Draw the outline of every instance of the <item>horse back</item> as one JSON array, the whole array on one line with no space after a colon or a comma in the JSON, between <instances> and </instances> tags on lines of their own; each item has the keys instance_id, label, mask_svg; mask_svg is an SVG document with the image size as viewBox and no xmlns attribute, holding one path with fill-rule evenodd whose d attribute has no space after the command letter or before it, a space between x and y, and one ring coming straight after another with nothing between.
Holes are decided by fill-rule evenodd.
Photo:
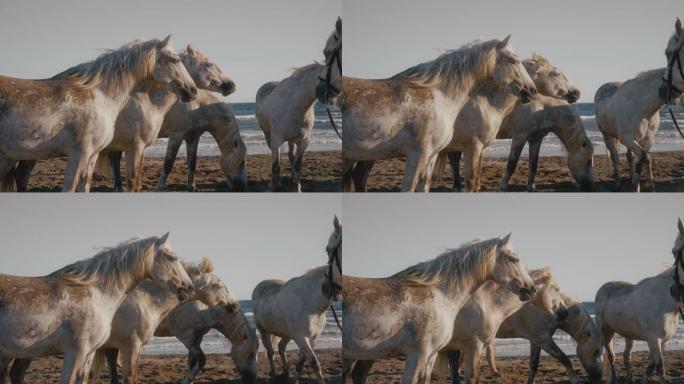
<instances>
[{"instance_id":1,"label":"horse back","mask_svg":"<svg viewBox=\"0 0 684 384\"><path fill-rule=\"evenodd\" d=\"M46 107L45 103L54 104L58 104L70 99L77 103L83 102L87 98L92 96L90 91L75 87L69 87L67 83L63 80L48 79L42 80L19 79L4 76L0 76L0 117L7 110L20 106L29 106L33 107L40 106Z\"/></svg>"},{"instance_id":2,"label":"horse back","mask_svg":"<svg viewBox=\"0 0 684 384\"><path fill-rule=\"evenodd\" d=\"M259 283L254 289L252 295L252 300L254 304L263 298L277 294L286 283L284 280L276 279L270 280L265 280Z\"/></svg>"},{"instance_id":3,"label":"horse back","mask_svg":"<svg viewBox=\"0 0 684 384\"><path fill-rule=\"evenodd\" d=\"M348 77L343 77L342 82L343 93L338 100L339 107L343 110L350 108L374 108L378 107L387 108L397 107L410 99L413 102L423 102L433 98L433 88L417 85L408 81L397 79L363 79Z\"/></svg>"},{"instance_id":4,"label":"horse back","mask_svg":"<svg viewBox=\"0 0 684 384\"><path fill-rule=\"evenodd\" d=\"M603 101L615 94L622 84L622 82L610 82L602 85L595 93L594 102L597 107Z\"/></svg>"}]
</instances>

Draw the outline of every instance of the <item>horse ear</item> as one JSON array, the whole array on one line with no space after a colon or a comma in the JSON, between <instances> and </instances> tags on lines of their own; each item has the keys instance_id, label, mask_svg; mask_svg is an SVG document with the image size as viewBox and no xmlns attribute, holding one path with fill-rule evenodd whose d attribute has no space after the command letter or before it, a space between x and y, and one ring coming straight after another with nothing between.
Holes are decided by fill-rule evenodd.
<instances>
[{"instance_id":1,"label":"horse ear","mask_svg":"<svg viewBox=\"0 0 684 384\"><path fill-rule=\"evenodd\" d=\"M497 44L497 50L500 50L505 48L508 46L511 35L509 33L509 35Z\"/></svg>"},{"instance_id":2,"label":"horse ear","mask_svg":"<svg viewBox=\"0 0 684 384\"><path fill-rule=\"evenodd\" d=\"M158 46L161 48L163 48L169 45L170 44L171 34L169 34L160 42Z\"/></svg>"},{"instance_id":3,"label":"horse ear","mask_svg":"<svg viewBox=\"0 0 684 384\"><path fill-rule=\"evenodd\" d=\"M499 242L500 246L504 246L509 243L512 232L509 232L507 235L502 238L500 238Z\"/></svg>"},{"instance_id":4,"label":"horse ear","mask_svg":"<svg viewBox=\"0 0 684 384\"><path fill-rule=\"evenodd\" d=\"M334 223L333 221L335 231L339 233L342 229L339 220L335 214L334 219Z\"/></svg>"},{"instance_id":5,"label":"horse ear","mask_svg":"<svg viewBox=\"0 0 684 384\"><path fill-rule=\"evenodd\" d=\"M167 240L170 233L171 232L168 232L165 234L156 241L156 245L159 246L160 246L166 243Z\"/></svg>"},{"instance_id":6,"label":"horse ear","mask_svg":"<svg viewBox=\"0 0 684 384\"><path fill-rule=\"evenodd\" d=\"M682 24L680 19L678 17L675 24L675 30L678 36L682 36Z\"/></svg>"},{"instance_id":7,"label":"horse ear","mask_svg":"<svg viewBox=\"0 0 684 384\"><path fill-rule=\"evenodd\" d=\"M681 218L678 218L678 228L681 235L684 235L684 224L682 222Z\"/></svg>"},{"instance_id":8,"label":"horse ear","mask_svg":"<svg viewBox=\"0 0 684 384\"><path fill-rule=\"evenodd\" d=\"M338 35L342 35L342 21L341 17L338 17L338 18L335 25L336 30L338 34Z\"/></svg>"},{"instance_id":9,"label":"horse ear","mask_svg":"<svg viewBox=\"0 0 684 384\"><path fill-rule=\"evenodd\" d=\"M204 257L198 266L198 269L203 273L209 273L213 272L214 268L212 259L208 257Z\"/></svg>"}]
</instances>

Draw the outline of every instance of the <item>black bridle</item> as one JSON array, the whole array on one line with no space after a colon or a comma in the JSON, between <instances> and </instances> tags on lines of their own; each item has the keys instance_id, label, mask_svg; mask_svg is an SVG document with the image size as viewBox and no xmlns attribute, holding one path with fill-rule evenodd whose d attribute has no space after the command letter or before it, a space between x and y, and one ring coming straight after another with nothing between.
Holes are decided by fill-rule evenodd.
<instances>
[{"instance_id":1,"label":"black bridle","mask_svg":"<svg viewBox=\"0 0 684 384\"><path fill-rule=\"evenodd\" d=\"M319 83L324 83L324 98L326 101L326 108L329 119L336 133L340 139L343 139L335 123L330 110L330 107L327 101L342 94L342 90L331 83L331 75L334 61L336 63L341 75L342 71L341 53L342 45L338 44L332 51L331 55L326 58L326 77L319 76ZM336 42L339 41L339 37L335 34L334 38Z\"/></svg>"},{"instance_id":2,"label":"black bridle","mask_svg":"<svg viewBox=\"0 0 684 384\"><path fill-rule=\"evenodd\" d=\"M326 279L326 286L324 290L327 291L327 295L330 302L330 308L333 314L335 321L340 329L341 331L342 327L332 303L335 301L335 297L341 294L343 289L341 285L334 281L333 274L335 266L336 267L341 277L342 273L341 257L338 246L333 249L328 251L329 256L328 267L328 271L325 275Z\"/></svg>"},{"instance_id":3,"label":"black bridle","mask_svg":"<svg viewBox=\"0 0 684 384\"><path fill-rule=\"evenodd\" d=\"M677 49L673 51L672 56L668 63L667 70L667 77L662 79L666 86L664 93L660 95L664 98L668 107L669 113L677 130L682 138L684 138L684 134L680 128L673 112L671 106L675 101L675 99L679 98L684 92L678 88L673 83L673 72L675 64L676 64L681 78L684 79L684 71L680 57L682 46L681 44Z\"/></svg>"},{"instance_id":4,"label":"black bridle","mask_svg":"<svg viewBox=\"0 0 684 384\"><path fill-rule=\"evenodd\" d=\"M673 280L674 280L674 284L671 287L671 294L677 303L678 309L684 321L684 311L681 306L684 305L684 286L680 282L679 267L684 268L684 248L681 248L675 256Z\"/></svg>"}]
</instances>

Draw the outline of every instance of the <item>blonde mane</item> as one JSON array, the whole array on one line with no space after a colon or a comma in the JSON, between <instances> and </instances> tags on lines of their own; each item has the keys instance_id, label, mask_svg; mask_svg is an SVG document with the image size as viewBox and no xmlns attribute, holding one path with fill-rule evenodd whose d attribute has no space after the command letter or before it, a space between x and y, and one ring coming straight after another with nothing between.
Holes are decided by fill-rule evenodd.
<instances>
[{"instance_id":1,"label":"blonde mane","mask_svg":"<svg viewBox=\"0 0 684 384\"><path fill-rule=\"evenodd\" d=\"M105 248L91 258L82 260L66 266L52 273L48 277L58 278L75 285L92 285L100 282L106 291L122 283L128 287L136 276L144 276L153 264L154 246L158 238L151 237L146 239L133 238L121 243L114 247Z\"/></svg>"},{"instance_id":2,"label":"blonde mane","mask_svg":"<svg viewBox=\"0 0 684 384\"><path fill-rule=\"evenodd\" d=\"M538 66L537 72L543 73L547 73L555 70L555 67L543 56L535 52L530 59L525 59L522 63L528 72L530 72L530 67L534 65Z\"/></svg>"},{"instance_id":3,"label":"blonde mane","mask_svg":"<svg viewBox=\"0 0 684 384\"><path fill-rule=\"evenodd\" d=\"M412 266L391 276L390 278L402 280L403 284L426 286L433 286L442 285L452 289L465 282L471 284L477 281L483 281L487 279L496 260L496 255L500 239L495 238L487 240L473 240L456 249L447 250L435 258Z\"/></svg>"},{"instance_id":4,"label":"blonde mane","mask_svg":"<svg viewBox=\"0 0 684 384\"><path fill-rule=\"evenodd\" d=\"M484 79L493 71L496 63L496 50L499 40L494 39L486 41L474 41L458 49L448 51L431 61L419 64L404 71L390 78L390 80L397 80L406 81L416 86L425 87L441 87L448 93L454 93L461 84L470 85L477 79Z\"/></svg>"},{"instance_id":5,"label":"blonde mane","mask_svg":"<svg viewBox=\"0 0 684 384\"><path fill-rule=\"evenodd\" d=\"M156 57L157 47L160 42L157 38L147 41L137 40L127 44L116 50L107 51L94 60L74 66L52 77L53 80L63 80L68 82L73 86L85 89L92 89L102 86L106 92L110 93L132 88L135 83L150 76L154 70L156 63Z\"/></svg>"},{"instance_id":6,"label":"blonde mane","mask_svg":"<svg viewBox=\"0 0 684 384\"><path fill-rule=\"evenodd\" d=\"M295 77L300 76L306 74L315 69L319 72L323 67L324 65L315 60L314 61L314 62L310 64L299 67L294 67L290 69L291 73L290 77Z\"/></svg>"}]
</instances>

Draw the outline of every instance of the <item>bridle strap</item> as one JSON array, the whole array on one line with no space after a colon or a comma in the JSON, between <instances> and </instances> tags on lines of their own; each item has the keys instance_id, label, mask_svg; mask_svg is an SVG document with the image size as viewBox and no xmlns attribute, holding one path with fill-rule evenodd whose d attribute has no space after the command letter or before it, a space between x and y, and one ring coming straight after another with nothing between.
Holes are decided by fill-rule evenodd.
<instances>
[{"instance_id":1,"label":"bridle strap","mask_svg":"<svg viewBox=\"0 0 684 384\"><path fill-rule=\"evenodd\" d=\"M329 94L336 96L338 96L342 93L340 89L331 83L331 74L333 62L337 62L337 66L341 74L342 72L342 65L340 55L341 49L341 45L334 49L329 61L326 62L326 75L325 79L319 76L319 81L324 82L325 84L326 101ZM326 103L326 108L329 119L332 126L334 130L338 137L342 140L342 137L335 123L331 113L330 106ZM334 37L338 40L337 36Z\"/></svg>"},{"instance_id":2,"label":"bridle strap","mask_svg":"<svg viewBox=\"0 0 684 384\"><path fill-rule=\"evenodd\" d=\"M343 288L340 284L336 283L333 279L333 267L336 266L341 276L342 274L342 267L340 258L338 253L338 249L335 249L329 259L328 264L328 271L326 275L328 286L328 298L330 302L330 310L332 311L334 319L336 323L340 330L342 330L341 322L340 322L333 304L335 292L341 292Z\"/></svg>"},{"instance_id":3,"label":"bridle strap","mask_svg":"<svg viewBox=\"0 0 684 384\"><path fill-rule=\"evenodd\" d=\"M683 321L684 319L684 311L682 307L684 304L684 286L680 283L679 274L679 267L682 267L684 270L684 247L677 255L675 258L674 267L674 272L673 276L674 284L673 296L677 304L678 309Z\"/></svg>"}]
</instances>

